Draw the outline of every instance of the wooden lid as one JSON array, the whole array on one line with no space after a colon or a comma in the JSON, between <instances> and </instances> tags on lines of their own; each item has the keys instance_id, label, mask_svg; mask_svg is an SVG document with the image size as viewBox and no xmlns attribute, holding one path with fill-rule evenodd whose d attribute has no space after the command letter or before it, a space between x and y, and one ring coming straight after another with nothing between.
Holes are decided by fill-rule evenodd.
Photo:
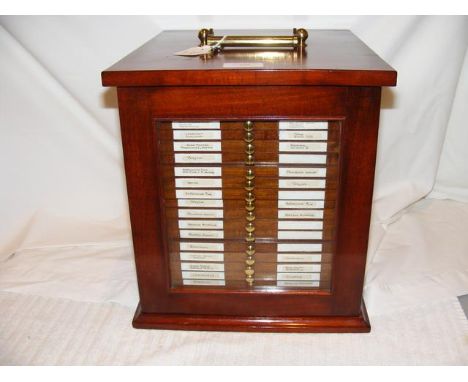
<instances>
[{"instance_id":1,"label":"wooden lid","mask_svg":"<svg viewBox=\"0 0 468 382\"><path fill-rule=\"evenodd\" d=\"M198 31L165 31L160 34L106 70L102 74L102 82L104 86L159 86L228 85L321 85L356 86L396 86L397 72L384 61L351 32L347 30L310 30L306 48L303 52L290 49L234 49L228 48L210 58L203 56L188 57L184 56L175 56L174 53L198 45ZM217 35L291 35L291 30L257 30L251 31L221 30L216 32Z\"/></svg>"}]
</instances>

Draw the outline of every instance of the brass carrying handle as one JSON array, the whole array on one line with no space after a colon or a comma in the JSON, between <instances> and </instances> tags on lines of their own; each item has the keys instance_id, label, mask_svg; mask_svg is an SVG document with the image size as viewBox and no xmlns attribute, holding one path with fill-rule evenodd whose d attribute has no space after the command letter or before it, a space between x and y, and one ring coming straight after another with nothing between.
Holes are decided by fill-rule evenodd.
<instances>
[{"instance_id":1,"label":"brass carrying handle","mask_svg":"<svg viewBox=\"0 0 468 382\"><path fill-rule=\"evenodd\" d=\"M221 49L225 47L245 47L282 48L288 47L300 50L305 49L308 36L307 30L302 28L293 28L293 34L289 36L215 36L212 28L208 29L204 28L199 31L198 36L202 46L219 44L216 47Z\"/></svg>"}]
</instances>

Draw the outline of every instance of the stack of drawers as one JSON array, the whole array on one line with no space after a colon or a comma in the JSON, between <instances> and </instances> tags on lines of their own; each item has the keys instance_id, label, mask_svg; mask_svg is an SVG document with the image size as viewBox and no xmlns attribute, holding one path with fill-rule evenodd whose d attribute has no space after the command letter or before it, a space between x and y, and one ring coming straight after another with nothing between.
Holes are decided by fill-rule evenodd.
<instances>
[{"instance_id":1,"label":"stack of drawers","mask_svg":"<svg viewBox=\"0 0 468 382\"><path fill-rule=\"evenodd\" d=\"M169 257L171 285L177 287L267 288L272 287L330 290L333 252L335 244L336 195L338 176L340 121L240 121L176 122L157 122L160 174L160 188L162 192L161 204L166 241L165 245Z\"/></svg>"}]
</instances>

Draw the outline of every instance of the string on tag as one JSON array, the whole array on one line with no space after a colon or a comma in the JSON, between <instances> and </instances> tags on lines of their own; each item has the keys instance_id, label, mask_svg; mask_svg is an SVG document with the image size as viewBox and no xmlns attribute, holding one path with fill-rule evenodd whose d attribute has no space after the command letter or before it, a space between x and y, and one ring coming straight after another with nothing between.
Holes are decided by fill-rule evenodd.
<instances>
[{"instance_id":1,"label":"string on tag","mask_svg":"<svg viewBox=\"0 0 468 382\"><path fill-rule=\"evenodd\" d=\"M208 45L192 47L185 50L174 53L174 55L187 56L195 56L208 54L219 49L219 48L222 43L228 36L223 36L216 44L212 45Z\"/></svg>"}]
</instances>

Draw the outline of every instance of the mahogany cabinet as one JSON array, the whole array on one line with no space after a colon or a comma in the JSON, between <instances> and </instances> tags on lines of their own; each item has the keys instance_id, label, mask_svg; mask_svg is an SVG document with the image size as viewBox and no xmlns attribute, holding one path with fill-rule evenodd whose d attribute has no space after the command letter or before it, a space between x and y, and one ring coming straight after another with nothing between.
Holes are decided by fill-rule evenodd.
<instances>
[{"instance_id":1,"label":"mahogany cabinet","mask_svg":"<svg viewBox=\"0 0 468 382\"><path fill-rule=\"evenodd\" d=\"M197 56L177 56L173 53L198 45L197 31L168 31L162 33L102 73L103 85L117 87L128 196L140 298L133 325L137 328L204 330L316 332L368 332L370 327L362 297L372 198L379 118L381 87L396 85L396 72L348 30L310 30L306 47L232 47L228 44L220 51ZM287 35L289 31L223 31L220 36L247 35Z\"/></svg>"}]
</instances>

